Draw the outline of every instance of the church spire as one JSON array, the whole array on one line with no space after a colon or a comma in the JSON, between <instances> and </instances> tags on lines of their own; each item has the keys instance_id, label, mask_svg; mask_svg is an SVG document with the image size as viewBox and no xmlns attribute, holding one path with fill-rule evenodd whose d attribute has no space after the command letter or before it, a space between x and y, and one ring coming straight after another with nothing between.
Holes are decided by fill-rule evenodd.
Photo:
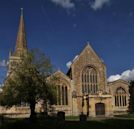
<instances>
[{"instance_id":1,"label":"church spire","mask_svg":"<svg viewBox=\"0 0 134 129\"><path fill-rule=\"evenodd\" d=\"M17 37L16 43L15 54L14 52L15 56L20 56L26 53L27 51L27 46L26 35L25 30L24 19L23 12L23 8L21 8L21 13L19 27Z\"/></svg>"}]
</instances>

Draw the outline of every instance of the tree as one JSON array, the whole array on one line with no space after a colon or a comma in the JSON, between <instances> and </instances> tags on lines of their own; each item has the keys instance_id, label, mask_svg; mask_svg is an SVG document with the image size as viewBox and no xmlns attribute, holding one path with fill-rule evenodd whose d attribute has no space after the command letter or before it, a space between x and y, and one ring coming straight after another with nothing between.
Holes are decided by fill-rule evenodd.
<instances>
[{"instance_id":1,"label":"tree","mask_svg":"<svg viewBox=\"0 0 134 129\"><path fill-rule=\"evenodd\" d=\"M129 111L130 113L134 113L134 81L132 81L130 82L129 91L130 95L129 104Z\"/></svg>"},{"instance_id":2,"label":"tree","mask_svg":"<svg viewBox=\"0 0 134 129\"><path fill-rule=\"evenodd\" d=\"M36 117L35 108L36 102L37 102L41 99L43 99L46 103L48 100L52 103L55 102L55 93L53 79L55 78L48 78L52 73L52 66L50 60L42 53L36 50L37 51L32 51L27 54L27 55L22 57L21 60L21 61L16 68L8 78L5 83L5 86L3 87L3 91L1 94L0 99L1 105L5 105L10 106L19 104L22 102L29 103L31 112L30 114L30 118L34 118Z\"/></svg>"}]
</instances>

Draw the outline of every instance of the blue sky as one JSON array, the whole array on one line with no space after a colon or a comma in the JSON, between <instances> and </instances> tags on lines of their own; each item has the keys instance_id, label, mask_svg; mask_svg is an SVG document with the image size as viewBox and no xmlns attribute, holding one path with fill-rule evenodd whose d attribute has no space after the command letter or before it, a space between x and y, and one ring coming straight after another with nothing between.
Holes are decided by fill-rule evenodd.
<instances>
[{"instance_id":1,"label":"blue sky","mask_svg":"<svg viewBox=\"0 0 134 129\"><path fill-rule=\"evenodd\" d=\"M20 8L23 7L24 9L24 13L26 30L28 46L30 48L38 48L45 53L51 59L52 63L56 69L60 69L66 73L67 70L66 63L73 59L77 55L78 55L85 46L87 41L89 41L94 49L103 60L107 67L107 76L119 74L126 70L132 70L134 67L134 28L134 0L0 0L0 67L0 81L2 81L5 76L6 67L3 66L3 60L8 59L9 50L13 50L15 46L16 38L17 33L20 14Z\"/></svg>"}]
</instances>

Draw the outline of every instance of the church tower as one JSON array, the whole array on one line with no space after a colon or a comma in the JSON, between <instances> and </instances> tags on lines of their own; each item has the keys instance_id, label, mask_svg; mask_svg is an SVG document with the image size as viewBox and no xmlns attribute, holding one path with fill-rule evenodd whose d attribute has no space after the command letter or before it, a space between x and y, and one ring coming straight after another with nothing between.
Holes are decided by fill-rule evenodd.
<instances>
[{"instance_id":1,"label":"church tower","mask_svg":"<svg viewBox=\"0 0 134 129\"><path fill-rule=\"evenodd\" d=\"M7 76L16 68L17 64L21 61L21 57L26 55L28 51L26 37L25 29L24 20L23 12L23 8L21 8L21 13L19 27L17 37L16 44L14 52L10 52L9 57L9 62Z\"/></svg>"}]
</instances>

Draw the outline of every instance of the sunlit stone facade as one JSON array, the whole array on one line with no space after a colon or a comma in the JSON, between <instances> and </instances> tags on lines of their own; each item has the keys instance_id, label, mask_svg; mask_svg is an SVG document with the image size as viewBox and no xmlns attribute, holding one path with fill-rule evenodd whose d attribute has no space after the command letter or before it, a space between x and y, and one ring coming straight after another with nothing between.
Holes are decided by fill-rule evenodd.
<instances>
[{"instance_id":1,"label":"sunlit stone facade","mask_svg":"<svg viewBox=\"0 0 134 129\"><path fill-rule=\"evenodd\" d=\"M53 75L59 78L57 82L55 82L56 86L57 96L57 101L55 105L51 105L48 107L50 112L50 114L55 114L59 111L63 111L67 114L65 115L70 115L77 116L83 113L89 116L95 117L100 116L105 116L107 117L115 115L113 114L118 114L127 113L128 109L129 102L129 98L128 83L122 80L118 80L110 83L107 82L106 67L104 63L89 44L87 44L87 45L73 62L67 74L62 73L64 72L58 71L53 74ZM9 67L7 76L9 77L12 72L17 66L17 64L21 61L20 57L22 54L26 54L28 50L26 40L25 29L24 25L23 12L21 15L19 29L16 44L15 51L12 53L10 53L9 60ZM13 107L9 109L7 109L3 107L0 108L0 112L3 113L29 113L29 108L30 107L21 105L21 107ZM42 103L39 102L36 106L36 111L41 112L42 110Z\"/></svg>"},{"instance_id":2,"label":"sunlit stone facade","mask_svg":"<svg viewBox=\"0 0 134 129\"><path fill-rule=\"evenodd\" d=\"M59 83L57 86L66 82L67 92L67 94L62 94L61 92L61 96L68 96L68 104L66 105L55 105L55 111L65 111L67 115L74 115L76 116L82 114L80 113L86 114L89 116L95 117L100 116L105 116L107 117L112 116L115 114L122 114L127 113L128 109L129 100L128 83L122 80L119 80L114 82L108 83L107 80L106 71L106 67L104 63L99 57L96 53L91 46L91 45L87 44L87 45L84 49L79 55L77 59L75 59L68 72L66 75L60 71L56 71L55 75L59 77L61 81Z\"/></svg>"}]
</instances>

